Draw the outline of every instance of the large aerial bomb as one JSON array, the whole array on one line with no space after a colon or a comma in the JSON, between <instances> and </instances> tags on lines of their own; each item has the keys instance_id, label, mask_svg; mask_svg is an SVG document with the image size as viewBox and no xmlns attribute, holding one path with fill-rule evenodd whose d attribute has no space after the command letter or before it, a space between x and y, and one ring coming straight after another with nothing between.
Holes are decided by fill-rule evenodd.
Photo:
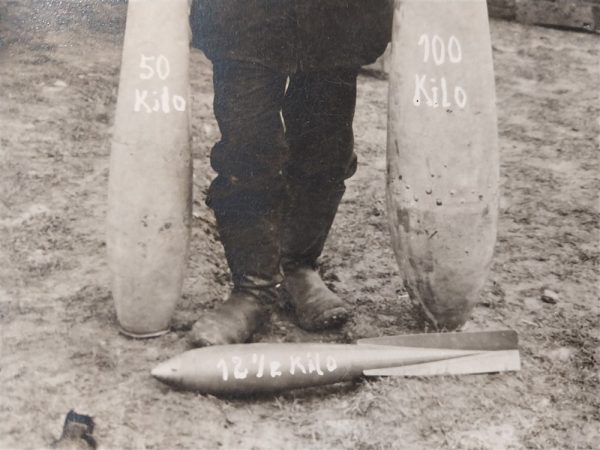
<instances>
[{"instance_id":1,"label":"large aerial bomb","mask_svg":"<svg viewBox=\"0 0 600 450\"><path fill-rule=\"evenodd\" d=\"M191 210L191 176L189 86L188 73L190 32L188 24L190 0L129 0L110 164L107 229L108 258L112 279L112 292L122 333L136 337L156 336L167 331L176 304L180 297L188 252Z\"/></svg>"},{"instance_id":2,"label":"large aerial bomb","mask_svg":"<svg viewBox=\"0 0 600 450\"><path fill-rule=\"evenodd\" d=\"M363 376L379 376L392 375L413 376L497 372L520 369L516 332L507 330L492 332L426 334L367 339L361 340L357 344L274 343L240 344L208 347L187 351L164 362L152 370L152 375L159 380L180 389L186 389L214 395L241 395L272 393L293 389L330 384L351 380Z\"/></svg>"},{"instance_id":3,"label":"large aerial bomb","mask_svg":"<svg viewBox=\"0 0 600 450\"><path fill-rule=\"evenodd\" d=\"M387 156L387 205L393 245L407 291L413 300L420 302L429 319L439 328L454 329L464 325L477 301L491 264L497 231L499 169L494 77L486 0L397 0L394 15L392 57L389 81L389 106Z\"/></svg>"}]
</instances>

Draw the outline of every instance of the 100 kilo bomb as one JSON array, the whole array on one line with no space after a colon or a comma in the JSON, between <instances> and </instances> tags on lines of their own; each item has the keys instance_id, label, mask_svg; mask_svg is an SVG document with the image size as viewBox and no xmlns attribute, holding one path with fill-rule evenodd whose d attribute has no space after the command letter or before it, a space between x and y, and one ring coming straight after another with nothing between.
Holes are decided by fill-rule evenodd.
<instances>
[{"instance_id":1,"label":"100 kilo bomb","mask_svg":"<svg viewBox=\"0 0 600 450\"><path fill-rule=\"evenodd\" d=\"M188 250L191 208L191 170L188 66L190 34L188 23L190 0L129 0L110 166L107 229L107 243L113 295L121 332L134 337L156 336L167 331L176 304L180 297Z\"/></svg>"},{"instance_id":2,"label":"100 kilo bomb","mask_svg":"<svg viewBox=\"0 0 600 450\"><path fill-rule=\"evenodd\" d=\"M387 205L393 245L406 288L411 298L420 302L429 318L439 328L453 329L461 326L468 318L488 274L496 238L499 171L494 78L486 1L482 0L397 0L395 7L390 78L387 156Z\"/></svg>"}]
</instances>

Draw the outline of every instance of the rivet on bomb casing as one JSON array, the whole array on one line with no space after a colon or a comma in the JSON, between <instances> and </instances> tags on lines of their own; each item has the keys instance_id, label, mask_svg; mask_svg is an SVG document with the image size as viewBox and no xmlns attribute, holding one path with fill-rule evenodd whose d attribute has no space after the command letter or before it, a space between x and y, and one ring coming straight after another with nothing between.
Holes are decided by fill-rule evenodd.
<instances>
[{"instance_id":1,"label":"rivet on bomb casing","mask_svg":"<svg viewBox=\"0 0 600 450\"><path fill-rule=\"evenodd\" d=\"M436 205L438 206L442 206L443 203L441 199L437 199L436 201Z\"/></svg>"},{"instance_id":2,"label":"rivet on bomb casing","mask_svg":"<svg viewBox=\"0 0 600 450\"><path fill-rule=\"evenodd\" d=\"M427 188L429 189L425 189L427 190L425 191L427 195L431 195L432 194L432 190L431 188Z\"/></svg>"}]
</instances>

